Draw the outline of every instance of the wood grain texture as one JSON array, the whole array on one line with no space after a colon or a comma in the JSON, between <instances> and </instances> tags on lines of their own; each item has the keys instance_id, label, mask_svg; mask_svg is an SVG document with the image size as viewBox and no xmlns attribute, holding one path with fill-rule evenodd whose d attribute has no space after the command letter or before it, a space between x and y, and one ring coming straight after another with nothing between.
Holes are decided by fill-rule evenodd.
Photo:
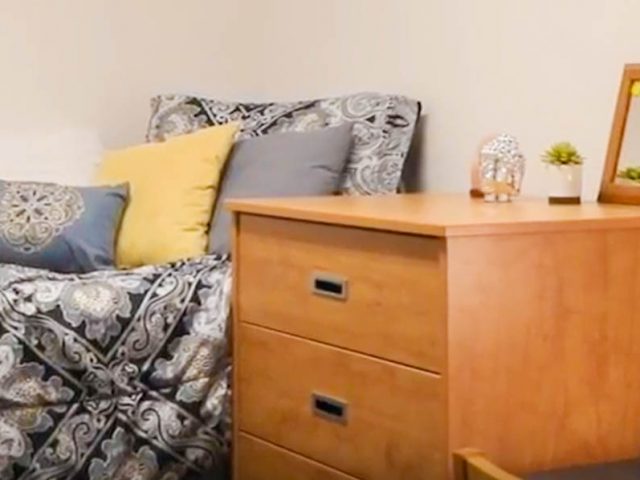
<instances>
[{"instance_id":1,"label":"wood grain texture","mask_svg":"<svg viewBox=\"0 0 640 480\"><path fill-rule=\"evenodd\" d=\"M318 197L298 199L238 200L227 202L227 206L235 211L268 216L422 235L445 236L502 235L564 231L577 231L587 229L640 228L640 208L632 206L585 203L578 205L548 205L546 200L535 200L519 199L510 204L489 204L477 199L471 199L464 195L410 194L401 195L358 197Z\"/></svg>"},{"instance_id":2,"label":"wood grain texture","mask_svg":"<svg viewBox=\"0 0 640 480\"><path fill-rule=\"evenodd\" d=\"M626 133L627 120L631 102L631 88L633 83L640 80L640 64L631 64L625 66L621 82L609 143L600 189L599 198L600 202L631 204L640 205L640 188L634 186L615 184L621 150Z\"/></svg>"},{"instance_id":3,"label":"wood grain texture","mask_svg":"<svg viewBox=\"0 0 640 480\"><path fill-rule=\"evenodd\" d=\"M237 419L240 429L359 478L374 480L387 480L391 478L430 480L441 479L446 477L444 393L444 384L438 376L334 348L250 325L240 324L242 347L235 359L239 374L239 406ZM311 393L318 393L342 399L348 403L348 421L345 425L322 419L311 412ZM251 460L240 457L238 463Z\"/></svg>"},{"instance_id":4,"label":"wood grain texture","mask_svg":"<svg viewBox=\"0 0 640 480\"><path fill-rule=\"evenodd\" d=\"M242 283L236 305L241 321L267 326L275 329L437 372L442 371L445 353L446 280L441 264L444 260L444 242L438 239L345 228L247 215L243 215L237 270ZM312 274L317 271L330 272L348 280L348 298L343 301L312 294L310 283Z\"/></svg>"},{"instance_id":5,"label":"wood grain texture","mask_svg":"<svg viewBox=\"0 0 640 480\"><path fill-rule=\"evenodd\" d=\"M237 480L356 480L355 478L331 468L246 434L239 434L237 442L238 457L243 460L238 463Z\"/></svg>"},{"instance_id":6,"label":"wood grain texture","mask_svg":"<svg viewBox=\"0 0 640 480\"><path fill-rule=\"evenodd\" d=\"M498 465L518 474L566 466L616 460L637 456L640 450L640 311L635 306L640 294L640 229L454 239L448 241L449 307L449 391L450 451L469 446L480 448Z\"/></svg>"}]
</instances>

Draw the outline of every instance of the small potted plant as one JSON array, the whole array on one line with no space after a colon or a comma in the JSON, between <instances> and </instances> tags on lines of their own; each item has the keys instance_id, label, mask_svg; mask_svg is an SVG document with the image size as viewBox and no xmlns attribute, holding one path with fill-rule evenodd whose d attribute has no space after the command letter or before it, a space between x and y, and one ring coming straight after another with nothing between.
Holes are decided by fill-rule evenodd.
<instances>
[{"instance_id":1,"label":"small potted plant","mask_svg":"<svg viewBox=\"0 0 640 480\"><path fill-rule=\"evenodd\" d=\"M630 166L620 170L617 174L618 183L624 185L628 185L637 187L640 186L640 166Z\"/></svg>"},{"instance_id":2,"label":"small potted plant","mask_svg":"<svg viewBox=\"0 0 640 480\"><path fill-rule=\"evenodd\" d=\"M574 146L568 142L561 142L551 146L543 155L542 160L547 165L548 188L549 203L554 204L579 204L580 202L582 187L582 172L583 158Z\"/></svg>"}]
</instances>

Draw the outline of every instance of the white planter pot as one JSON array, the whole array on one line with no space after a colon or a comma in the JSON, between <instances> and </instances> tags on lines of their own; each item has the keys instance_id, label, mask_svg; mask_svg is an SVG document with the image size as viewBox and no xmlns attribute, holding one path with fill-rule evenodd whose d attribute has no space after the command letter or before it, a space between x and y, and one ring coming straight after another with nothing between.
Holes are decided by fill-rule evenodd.
<instances>
[{"instance_id":1,"label":"white planter pot","mask_svg":"<svg viewBox=\"0 0 640 480\"><path fill-rule=\"evenodd\" d=\"M551 200L556 199L580 199L582 190L582 165L547 165L547 175L548 195Z\"/></svg>"}]
</instances>

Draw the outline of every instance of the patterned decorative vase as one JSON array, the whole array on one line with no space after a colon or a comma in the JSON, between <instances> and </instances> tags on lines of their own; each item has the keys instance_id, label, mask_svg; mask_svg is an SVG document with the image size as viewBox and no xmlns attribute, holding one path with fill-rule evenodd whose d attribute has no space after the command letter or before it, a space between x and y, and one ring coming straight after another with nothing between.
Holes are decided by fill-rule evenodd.
<instances>
[{"instance_id":1,"label":"patterned decorative vase","mask_svg":"<svg viewBox=\"0 0 640 480\"><path fill-rule=\"evenodd\" d=\"M502 134L489 141L480 151L480 165L481 189L486 202L509 202L519 194L525 169L525 159L520 151L518 142L515 137L507 134Z\"/></svg>"}]
</instances>

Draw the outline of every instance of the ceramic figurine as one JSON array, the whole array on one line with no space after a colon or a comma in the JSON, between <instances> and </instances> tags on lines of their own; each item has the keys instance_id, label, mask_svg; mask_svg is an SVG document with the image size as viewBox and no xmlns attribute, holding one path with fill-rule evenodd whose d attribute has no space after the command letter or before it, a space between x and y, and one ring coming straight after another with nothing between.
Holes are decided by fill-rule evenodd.
<instances>
[{"instance_id":1,"label":"ceramic figurine","mask_svg":"<svg viewBox=\"0 0 640 480\"><path fill-rule=\"evenodd\" d=\"M509 202L519 194L525 169L525 159L520 151L518 142L515 137L507 134L502 134L497 136L483 146L480 152L480 167L481 189L486 202Z\"/></svg>"}]
</instances>

